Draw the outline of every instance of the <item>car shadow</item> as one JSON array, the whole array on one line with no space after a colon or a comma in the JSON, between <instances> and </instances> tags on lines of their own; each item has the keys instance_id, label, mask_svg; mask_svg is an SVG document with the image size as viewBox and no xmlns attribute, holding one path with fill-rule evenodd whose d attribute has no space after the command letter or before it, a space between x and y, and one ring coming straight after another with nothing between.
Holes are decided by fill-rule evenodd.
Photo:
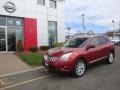
<instances>
[{"instance_id":1,"label":"car shadow","mask_svg":"<svg viewBox=\"0 0 120 90\"><path fill-rule=\"evenodd\" d=\"M106 65L104 61L100 61L98 62L87 66L87 67L86 71L85 76L90 73L94 70L98 68L102 67ZM54 78L61 79L65 79L76 78L78 77L74 77L72 73L62 73L54 71L49 71L54 74ZM84 77L84 76L83 75L83 77ZM81 76L81 78L82 78L82 77Z\"/></svg>"}]
</instances>

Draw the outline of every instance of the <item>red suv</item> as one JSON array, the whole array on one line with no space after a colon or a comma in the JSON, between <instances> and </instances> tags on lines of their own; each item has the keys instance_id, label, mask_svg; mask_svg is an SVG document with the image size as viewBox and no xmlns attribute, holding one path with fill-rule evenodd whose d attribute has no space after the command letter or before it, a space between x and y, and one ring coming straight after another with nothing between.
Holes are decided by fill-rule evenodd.
<instances>
[{"instance_id":1,"label":"red suv","mask_svg":"<svg viewBox=\"0 0 120 90\"><path fill-rule=\"evenodd\" d=\"M111 64L113 63L115 54L115 47L113 42L106 37L102 36L77 36L69 40L61 47L59 47L48 50L44 56L44 58L43 63L45 67L51 68L57 71L62 72L72 72L75 76L79 77L83 75L85 75L84 74L86 70L86 66L93 63L97 62L101 60L105 60L106 63Z\"/></svg>"}]
</instances>

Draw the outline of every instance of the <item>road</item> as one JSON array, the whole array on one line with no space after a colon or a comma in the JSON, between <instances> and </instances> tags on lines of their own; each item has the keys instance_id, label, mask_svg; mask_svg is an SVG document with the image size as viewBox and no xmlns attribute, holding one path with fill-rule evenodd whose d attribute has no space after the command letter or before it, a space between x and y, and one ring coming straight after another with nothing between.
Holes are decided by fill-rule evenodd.
<instances>
[{"instance_id":1,"label":"road","mask_svg":"<svg viewBox=\"0 0 120 90\"><path fill-rule=\"evenodd\" d=\"M0 90L120 90L120 47L116 47L116 53L115 62L113 64L109 65L107 65L104 63L103 62L95 64L96 65L89 66L84 76L80 78L76 78L71 75L63 75L56 73L51 72L47 72L46 69L42 70L35 70L33 71L20 74L8 76L6 77L1 77L0 80L5 79L7 80L3 82L7 82L7 84L3 85L0 86L1 89Z\"/></svg>"}]
</instances>

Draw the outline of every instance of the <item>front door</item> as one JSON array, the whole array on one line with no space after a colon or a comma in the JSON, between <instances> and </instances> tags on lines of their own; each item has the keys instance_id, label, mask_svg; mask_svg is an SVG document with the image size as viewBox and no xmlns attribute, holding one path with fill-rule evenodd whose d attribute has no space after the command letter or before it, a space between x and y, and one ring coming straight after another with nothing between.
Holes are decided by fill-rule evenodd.
<instances>
[{"instance_id":1,"label":"front door","mask_svg":"<svg viewBox=\"0 0 120 90\"><path fill-rule=\"evenodd\" d=\"M4 27L0 27L0 52L2 52L6 51L6 39L5 32L5 28Z\"/></svg>"}]
</instances>

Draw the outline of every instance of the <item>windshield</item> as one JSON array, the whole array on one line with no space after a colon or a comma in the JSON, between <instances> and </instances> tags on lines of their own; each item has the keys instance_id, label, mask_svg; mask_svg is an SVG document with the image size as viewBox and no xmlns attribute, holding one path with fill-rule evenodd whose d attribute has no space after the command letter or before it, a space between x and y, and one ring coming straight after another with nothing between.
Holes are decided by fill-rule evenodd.
<instances>
[{"instance_id":1,"label":"windshield","mask_svg":"<svg viewBox=\"0 0 120 90\"><path fill-rule=\"evenodd\" d=\"M74 38L68 41L64 44L64 47L68 47L75 48L79 47L89 38Z\"/></svg>"}]
</instances>

